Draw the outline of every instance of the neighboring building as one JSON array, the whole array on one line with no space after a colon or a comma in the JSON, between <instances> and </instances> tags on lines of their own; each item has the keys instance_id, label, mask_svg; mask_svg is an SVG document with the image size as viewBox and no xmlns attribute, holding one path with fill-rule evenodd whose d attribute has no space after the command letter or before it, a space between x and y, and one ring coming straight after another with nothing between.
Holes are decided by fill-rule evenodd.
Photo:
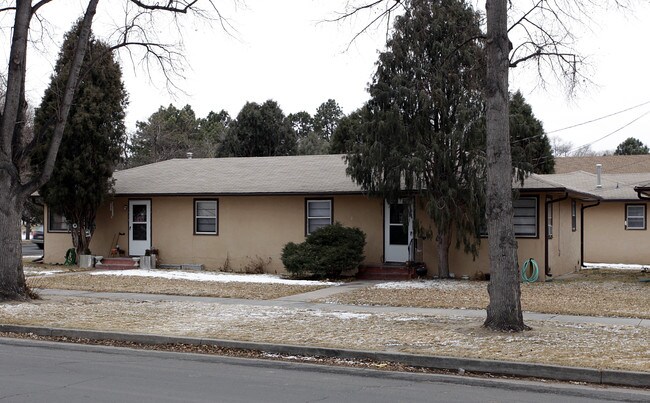
<instances>
[{"instance_id":1,"label":"neighboring building","mask_svg":"<svg viewBox=\"0 0 650 403\"><path fill-rule=\"evenodd\" d=\"M437 253L434 239L418 239L411 226L406 232L400 218L405 211L404 205L414 203L416 217L424 227L430 222L417 199L406 195L394 204L366 195L346 174L346 166L342 155L204 159L175 159L126 170L115 173L115 197L99 209L91 249L94 254L108 256L116 241L131 256L144 255L147 249L158 248L161 262L167 264L202 264L209 268L240 268L259 260L267 262L266 272L284 273L280 252L287 242L302 242L311 231L335 221L362 229L367 235L364 265L373 266L415 259L425 261L431 275L437 274ZM540 279L544 280L544 269L556 275L578 270L583 262L641 263L650 264L650 251L637 246L650 241L647 229L647 202L638 198L634 187L650 183L650 174L602 174L599 188L597 176L583 171L564 174L531 175L519 189L520 196L515 202L515 230L517 234L519 262L533 257L541 267ZM45 262L62 262L71 242L64 219L47 211ZM450 269L456 276L489 273L487 239L483 239L477 259L452 246L450 253Z\"/></svg>"},{"instance_id":2,"label":"neighboring building","mask_svg":"<svg viewBox=\"0 0 650 403\"><path fill-rule=\"evenodd\" d=\"M596 156L574 157L555 157L554 173L561 174L579 171L594 172L597 164L601 164L603 172L610 174L639 173L650 173L650 154L645 154L641 155L618 155Z\"/></svg>"}]
</instances>

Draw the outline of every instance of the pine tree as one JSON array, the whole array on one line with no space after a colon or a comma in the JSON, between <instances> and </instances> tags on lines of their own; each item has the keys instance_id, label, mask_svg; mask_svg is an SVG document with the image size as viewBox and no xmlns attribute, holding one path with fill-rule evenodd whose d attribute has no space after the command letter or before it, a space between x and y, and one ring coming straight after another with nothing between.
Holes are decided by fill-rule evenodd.
<instances>
[{"instance_id":1,"label":"pine tree","mask_svg":"<svg viewBox=\"0 0 650 403\"><path fill-rule=\"evenodd\" d=\"M425 203L424 208L437 229L436 240L439 274L447 278L449 271L448 253L452 240L452 233L456 235L456 247L464 246L466 252L476 254L484 200L484 151L483 100L484 54L478 39L482 35L479 26L479 16L468 4L458 0L411 0L404 15L396 18L393 35L387 44L387 51L380 54L376 72L369 88L371 99L367 106L370 123L361 130L364 141L358 142L347 158L349 174L365 189L393 201L405 193L417 193Z\"/></svg>"},{"instance_id":2,"label":"pine tree","mask_svg":"<svg viewBox=\"0 0 650 403\"><path fill-rule=\"evenodd\" d=\"M103 201L109 196L112 189L112 173L120 158L125 135L124 119L127 96L122 80L121 68L114 59L109 47L91 36L83 63L77 95L71 108L56 162L50 181L38 190L49 208L65 217L69 224L73 242L78 254L89 253L89 245L94 229L94 222L97 210ZM32 163L35 170L42 166L52 133L61 90L67 78L81 23L77 23L65 36L51 82L35 115L35 132L43 136L42 146L35 150Z\"/></svg>"},{"instance_id":3,"label":"pine tree","mask_svg":"<svg viewBox=\"0 0 650 403\"><path fill-rule=\"evenodd\" d=\"M227 134L219 154L226 157L230 156L241 157L274 156L295 155L297 151L297 145L296 136L290 121L276 102L272 100L268 100L261 105L254 102L247 102L240 111Z\"/></svg>"},{"instance_id":4,"label":"pine tree","mask_svg":"<svg viewBox=\"0 0 650 403\"><path fill-rule=\"evenodd\" d=\"M538 174L548 174L553 173L555 164L549 139L543 128L542 122L535 117L532 111L532 107L526 102L520 91L510 95L509 110L510 138L512 159L513 167L518 168L521 173L530 172Z\"/></svg>"},{"instance_id":5,"label":"pine tree","mask_svg":"<svg viewBox=\"0 0 650 403\"><path fill-rule=\"evenodd\" d=\"M613 155L640 155L649 153L649 148L640 140L636 138L630 137L618 145Z\"/></svg>"}]
</instances>

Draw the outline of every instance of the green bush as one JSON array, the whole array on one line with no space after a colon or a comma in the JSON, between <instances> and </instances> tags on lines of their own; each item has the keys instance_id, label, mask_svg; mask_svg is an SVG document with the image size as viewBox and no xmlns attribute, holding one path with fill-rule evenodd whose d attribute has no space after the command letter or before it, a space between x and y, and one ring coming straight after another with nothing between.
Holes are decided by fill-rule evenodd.
<instances>
[{"instance_id":1,"label":"green bush","mask_svg":"<svg viewBox=\"0 0 650 403\"><path fill-rule=\"evenodd\" d=\"M356 269L364 259L363 252L366 241L365 233L358 228L345 227L338 223L320 228L309 235L303 243L298 244L291 242L284 246L281 259L286 269L295 276L311 275L321 278L338 278L344 270Z\"/></svg>"}]
</instances>

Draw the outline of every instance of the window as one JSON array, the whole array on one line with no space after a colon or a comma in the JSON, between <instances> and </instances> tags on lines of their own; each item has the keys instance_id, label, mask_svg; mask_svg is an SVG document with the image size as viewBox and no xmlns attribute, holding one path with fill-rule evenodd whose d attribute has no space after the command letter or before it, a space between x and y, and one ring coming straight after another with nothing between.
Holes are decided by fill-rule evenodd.
<instances>
[{"instance_id":1,"label":"window","mask_svg":"<svg viewBox=\"0 0 650 403\"><path fill-rule=\"evenodd\" d=\"M547 221L547 227L546 225L547 230L546 235L548 239L553 238L553 209L552 198L548 197L546 199L547 217L546 215Z\"/></svg>"},{"instance_id":2,"label":"window","mask_svg":"<svg viewBox=\"0 0 650 403\"><path fill-rule=\"evenodd\" d=\"M537 237L537 197L522 197L513 201L514 217L514 223L515 235L522 237Z\"/></svg>"},{"instance_id":3,"label":"window","mask_svg":"<svg viewBox=\"0 0 650 403\"><path fill-rule=\"evenodd\" d=\"M195 218L194 221L194 233L201 235L218 235L218 200L195 200L194 211Z\"/></svg>"},{"instance_id":4,"label":"window","mask_svg":"<svg viewBox=\"0 0 650 403\"><path fill-rule=\"evenodd\" d=\"M625 220L626 229L631 230L646 230L646 212L645 205L637 205L627 204L626 207L626 222Z\"/></svg>"},{"instance_id":5,"label":"window","mask_svg":"<svg viewBox=\"0 0 650 403\"><path fill-rule=\"evenodd\" d=\"M69 224L66 219L64 215L54 212L53 210L48 208L48 232L69 232Z\"/></svg>"},{"instance_id":6,"label":"window","mask_svg":"<svg viewBox=\"0 0 650 403\"><path fill-rule=\"evenodd\" d=\"M575 200L571 200L571 219L572 231L575 232L577 228L577 205Z\"/></svg>"},{"instance_id":7,"label":"window","mask_svg":"<svg viewBox=\"0 0 650 403\"><path fill-rule=\"evenodd\" d=\"M310 234L317 229L332 224L332 199L323 199L321 200L306 200L306 235Z\"/></svg>"}]
</instances>

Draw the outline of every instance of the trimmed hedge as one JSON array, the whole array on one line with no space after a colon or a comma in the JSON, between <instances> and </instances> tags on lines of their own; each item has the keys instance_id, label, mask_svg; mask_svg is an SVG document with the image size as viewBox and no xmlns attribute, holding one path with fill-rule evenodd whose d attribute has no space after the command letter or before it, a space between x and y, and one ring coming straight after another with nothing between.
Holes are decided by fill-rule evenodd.
<instances>
[{"instance_id":1,"label":"trimmed hedge","mask_svg":"<svg viewBox=\"0 0 650 403\"><path fill-rule=\"evenodd\" d=\"M303 276L310 275L321 278L338 278L343 271L355 269L360 265L364 258L363 251L366 241L366 234L358 228L345 227L337 222L331 225L318 229L306 237L305 242L297 244L292 242L286 244L283 249L281 259L286 269L295 276Z\"/></svg>"}]
</instances>

